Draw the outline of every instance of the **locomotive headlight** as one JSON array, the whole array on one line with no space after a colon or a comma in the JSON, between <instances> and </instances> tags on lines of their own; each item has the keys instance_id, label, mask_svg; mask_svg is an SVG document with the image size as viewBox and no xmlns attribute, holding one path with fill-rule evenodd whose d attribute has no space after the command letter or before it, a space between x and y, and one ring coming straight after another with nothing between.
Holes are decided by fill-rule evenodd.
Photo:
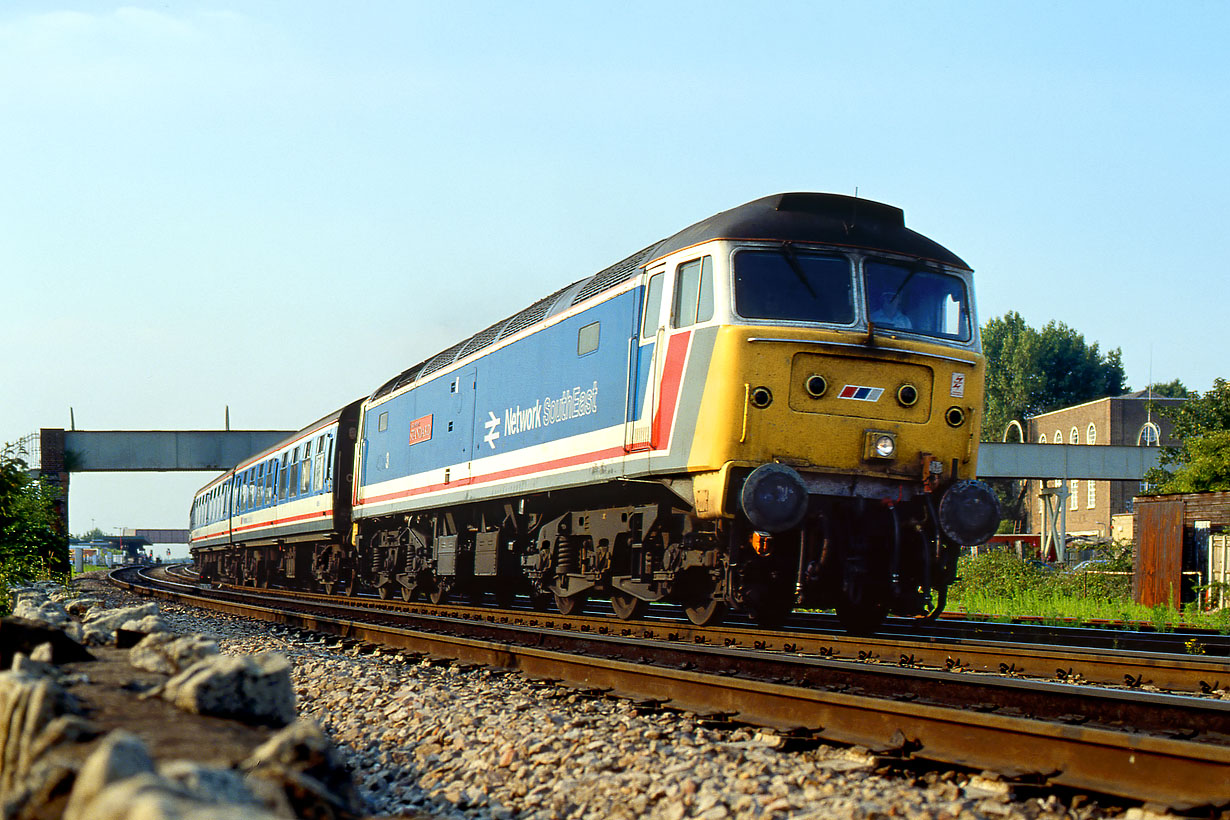
<instances>
[{"instance_id":1,"label":"locomotive headlight","mask_svg":"<svg viewBox=\"0 0 1230 820\"><path fill-rule=\"evenodd\" d=\"M779 533L793 528L801 522L807 510L808 494L806 484L795 470L787 465L776 463L766 463L753 470L744 483L740 498L742 509L756 530L768 533Z\"/></svg>"},{"instance_id":2,"label":"locomotive headlight","mask_svg":"<svg viewBox=\"0 0 1230 820\"><path fill-rule=\"evenodd\" d=\"M895 457L896 451L895 435L889 432L869 430L865 435L865 447L864 458L869 459L891 459Z\"/></svg>"}]
</instances>

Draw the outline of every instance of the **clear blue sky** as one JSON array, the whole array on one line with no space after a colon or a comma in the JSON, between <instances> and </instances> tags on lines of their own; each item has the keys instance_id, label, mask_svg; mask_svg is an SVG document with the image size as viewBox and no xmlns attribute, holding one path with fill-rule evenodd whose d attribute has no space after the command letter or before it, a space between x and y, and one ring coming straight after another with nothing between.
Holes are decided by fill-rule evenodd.
<instances>
[{"instance_id":1,"label":"clear blue sky","mask_svg":"<svg viewBox=\"0 0 1230 820\"><path fill-rule=\"evenodd\" d=\"M1016 309L1035 327L1058 319L1107 349L1122 348L1131 386L1176 378L1201 391L1230 370L1225 362L1230 106L1230 5L1223 3L749 3L177 2L131 5L9 1L0 6L0 344L0 441L12 441L43 426L68 426L70 405L80 429L220 428L226 404L235 428L296 428L371 390L397 371L547 294L711 213L785 189L854 193L903 207L908 224L954 250L977 270L982 320ZM74 478L71 529L184 526L191 491L208 477L81 475Z\"/></svg>"}]
</instances>

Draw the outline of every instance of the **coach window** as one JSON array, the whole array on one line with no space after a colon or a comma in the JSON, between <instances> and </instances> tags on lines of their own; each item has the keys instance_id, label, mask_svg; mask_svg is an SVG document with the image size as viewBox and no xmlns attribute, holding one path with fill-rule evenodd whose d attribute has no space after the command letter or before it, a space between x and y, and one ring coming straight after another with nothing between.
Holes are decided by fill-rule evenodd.
<instances>
[{"instance_id":1,"label":"coach window","mask_svg":"<svg viewBox=\"0 0 1230 820\"><path fill-rule=\"evenodd\" d=\"M307 493L311 488L311 474L312 462L311 445L310 441L304 445L303 458L301 472L301 478L299 491L301 495Z\"/></svg>"},{"instance_id":2,"label":"coach window","mask_svg":"<svg viewBox=\"0 0 1230 820\"><path fill-rule=\"evenodd\" d=\"M676 274L674 303L672 313L672 327L680 328L711 319L713 314L712 271L711 256L706 256L700 259L689 261L679 266Z\"/></svg>"},{"instance_id":3,"label":"coach window","mask_svg":"<svg viewBox=\"0 0 1230 820\"><path fill-rule=\"evenodd\" d=\"M287 479L288 475L288 469L289 453L283 453L281 459L279 475L279 479L278 496L279 500L285 499L287 494L287 488L290 483Z\"/></svg>"},{"instance_id":4,"label":"coach window","mask_svg":"<svg viewBox=\"0 0 1230 820\"><path fill-rule=\"evenodd\" d=\"M597 350L599 345L599 322L594 322L579 329L578 333L577 352L577 356L583 356Z\"/></svg>"},{"instance_id":5,"label":"coach window","mask_svg":"<svg viewBox=\"0 0 1230 820\"><path fill-rule=\"evenodd\" d=\"M289 497L294 497L298 492L298 485L300 466L300 447L295 447L291 454L289 467L290 471L287 483L288 487L287 492Z\"/></svg>"},{"instance_id":6,"label":"coach window","mask_svg":"<svg viewBox=\"0 0 1230 820\"><path fill-rule=\"evenodd\" d=\"M331 433L328 438L328 447L326 455L326 481L331 481L333 477L333 457L334 437Z\"/></svg>"},{"instance_id":7,"label":"coach window","mask_svg":"<svg viewBox=\"0 0 1230 820\"><path fill-rule=\"evenodd\" d=\"M315 461L313 470L314 480L313 490L317 492L322 491L324 480L324 444L325 438L323 434L317 438L315 448Z\"/></svg>"},{"instance_id":8,"label":"coach window","mask_svg":"<svg viewBox=\"0 0 1230 820\"><path fill-rule=\"evenodd\" d=\"M662 297L663 273L656 273L650 277L647 284L645 298L645 307L642 328L642 338L652 338L656 335L659 325Z\"/></svg>"}]
</instances>

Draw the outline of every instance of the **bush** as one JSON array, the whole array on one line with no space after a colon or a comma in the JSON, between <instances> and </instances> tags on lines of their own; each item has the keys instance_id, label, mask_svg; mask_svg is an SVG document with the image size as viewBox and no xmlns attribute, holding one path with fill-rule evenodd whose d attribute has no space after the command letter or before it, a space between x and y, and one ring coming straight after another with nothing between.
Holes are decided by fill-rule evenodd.
<instances>
[{"instance_id":1,"label":"bush","mask_svg":"<svg viewBox=\"0 0 1230 820\"><path fill-rule=\"evenodd\" d=\"M56 491L30 475L17 447L11 444L0 448L0 611L9 612L9 588L31 581L50 578L50 568L68 566L67 540L62 533L54 507Z\"/></svg>"}]
</instances>

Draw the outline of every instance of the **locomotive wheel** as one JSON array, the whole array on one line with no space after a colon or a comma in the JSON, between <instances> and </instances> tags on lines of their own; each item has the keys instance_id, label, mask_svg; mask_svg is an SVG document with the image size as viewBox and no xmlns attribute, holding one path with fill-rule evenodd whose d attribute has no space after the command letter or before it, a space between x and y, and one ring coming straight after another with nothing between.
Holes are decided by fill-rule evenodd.
<instances>
[{"instance_id":1,"label":"locomotive wheel","mask_svg":"<svg viewBox=\"0 0 1230 820\"><path fill-rule=\"evenodd\" d=\"M378 587L378 595L381 600L386 600L390 599L392 592L392 588L391 584L385 584Z\"/></svg>"},{"instance_id":2,"label":"locomotive wheel","mask_svg":"<svg viewBox=\"0 0 1230 820\"><path fill-rule=\"evenodd\" d=\"M440 585L436 585L428 594L428 598L431 603L438 605L447 600L449 594Z\"/></svg>"},{"instance_id":3,"label":"locomotive wheel","mask_svg":"<svg viewBox=\"0 0 1230 820\"><path fill-rule=\"evenodd\" d=\"M411 587L401 586L401 596L404 602L413 602L418 596L418 591L417 587Z\"/></svg>"},{"instance_id":4,"label":"locomotive wheel","mask_svg":"<svg viewBox=\"0 0 1230 820\"><path fill-rule=\"evenodd\" d=\"M572 616L580 613L587 601L588 596L582 592L574 595L565 597L555 593L554 598L556 607L561 614L565 616Z\"/></svg>"},{"instance_id":5,"label":"locomotive wheel","mask_svg":"<svg viewBox=\"0 0 1230 820\"><path fill-rule=\"evenodd\" d=\"M648 602L624 592L617 591L612 593L610 601L613 612L620 620L630 620L642 618L648 608Z\"/></svg>"},{"instance_id":6,"label":"locomotive wheel","mask_svg":"<svg viewBox=\"0 0 1230 820\"><path fill-rule=\"evenodd\" d=\"M684 604L684 609L689 621L698 626L705 626L719 622L725 615L727 611L727 606L725 602L711 597L705 600L698 600Z\"/></svg>"},{"instance_id":7,"label":"locomotive wheel","mask_svg":"<svg viewBox=\"0 0 1230 820\"><path fill-rule=\"evenodd\" d=\"M882 622L886 614L886 607L881 603L860 603L856 604L847 602L836 607L836 611L838 618L844 629L851 634L860 635L868 635L874 633Z\"/></svg>"}]
</instances>

